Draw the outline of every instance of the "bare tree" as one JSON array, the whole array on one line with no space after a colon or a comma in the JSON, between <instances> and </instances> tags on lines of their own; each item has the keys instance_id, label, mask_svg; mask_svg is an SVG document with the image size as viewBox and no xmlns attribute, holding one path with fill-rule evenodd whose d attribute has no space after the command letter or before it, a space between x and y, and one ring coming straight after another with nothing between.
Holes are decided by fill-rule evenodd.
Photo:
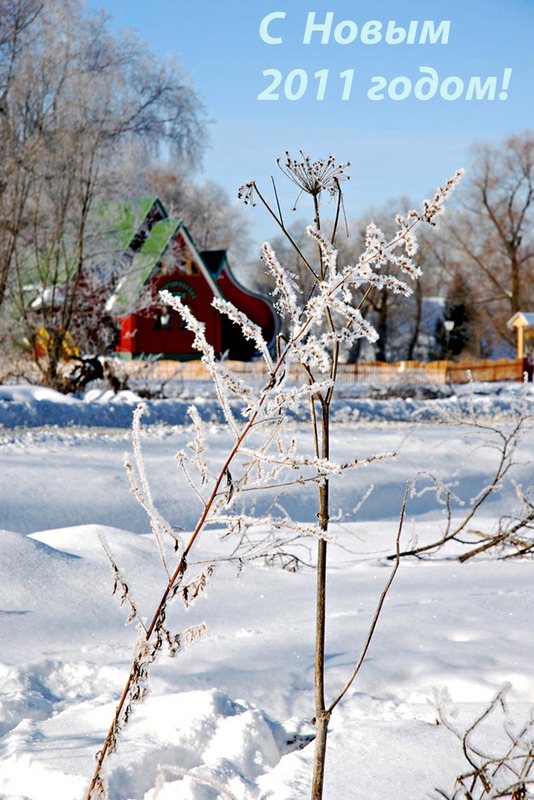
<instances>
[{"instance_id":1,"label":"bare tree","mask_svg":"<svg viewBox=\"0 0 534 800\"><path fill-rule=\"evenodd\" d=\"M23 179L17 168L17 157L20 143L20 136L14 128L10 112L10 96L15 83L18 60L25 36L26 29L34 23L42 8L42 0L0 0L0 308L4 297L17 234L20 228L28 187L28 181Z\"/></svg>"},{"instance_id":2,"label":"bare tree","mask_svg":"<svg viewBox=\"0 0 534 800\"><path fill-rule=\"evenodd\" d=\"M183 221L199 250L227 250L236 266L248 259L251 242L248 223L244 216L242 209L232 202L226 191L213 181L197 182L186 169L179 170L167 165L157 165L149 168L145 179L148 189L161 199L170 215Z\"/></svg>"},{"instance_id":3,"label":"bare tree","mask_svg":"<svg viewBox=\"0 0 534 800\"><path fill-rule=\"evenodd\" d=\"M534 239L532 232L534 217L534 131L527 130L497 143L476 144L473 148L471 163L467 171L468 178L460 196L457 210L444 226L442 234L446 239L449 255L464 274L471 274L469 288L475 301L481 307L481 322L486 328L485 337L492 335L494 344L508 343L510 350L513 346L513 337L506 325L509 318L519 310L531 307L534 300L534 283L531 278L534 261Z\"/></svg>"},{"instance_id":4,"label":"bare tree","mask_svg":"<svg viewBox=\"0 0 534 800\"><path fill-rule=\"evenodd\" d=\"M379 335L373 347L375 359L382 362L412 359L419 333L422 316L422 304L424 281L424 273L414 286L414 290L409 298L402 297L393 286L374 287L371 291L364 293L360 290L356 291L355 298L362 303L362 311L373 324ZM351 235L343 236L341 230L336 243L342 258L350 263L365 246L369 218L388 237L393 236L396 209L401 209L406 212L414 205L407 197L387 200L381 207L368 209L364 216L351 225ZM418 249L412 256L413 263L419 270L425 265L425 252L418 243ZM359 361L361 340L358 340L348 355L348 361Z\"/></svg>"},{"instance_id":5,"label":"bare tree","mask_svg":"<svg viewBox=\"0 0 534 800\"><path fill-rule=\"evenodd\" d=\"M6 188L0 200L3 287L8 289L22 333L34 351L38 334L46 340L46 360L38 362L48 383L55 384L58 364L74 326L82 330L90 275L89 223L91 206L100 198L112 196L116 188L122 147L135 140L141 141L146 149L156 154L163 143L179 156L193 161L199 158L203 142L202 109L188 81L175 65L159 63L136 38L109 35L104 16L85 16L76 1L46 0L23 32L5 99L6 117Z\"/></svg>"}]
</instances>

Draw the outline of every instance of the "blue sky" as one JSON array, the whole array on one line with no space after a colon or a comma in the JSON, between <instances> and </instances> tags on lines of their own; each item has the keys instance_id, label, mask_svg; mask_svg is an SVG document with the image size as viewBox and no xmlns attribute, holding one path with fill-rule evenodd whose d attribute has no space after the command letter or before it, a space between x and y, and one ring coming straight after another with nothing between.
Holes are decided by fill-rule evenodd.
<instances>
[{"instance_id":1,"label":"blue sky","mask_svg":"<svg viewBox=\"0 0 534 800\"><path fill-rule=\"evenodd\" d=\"M266 187L276 170L275 161L286 149L295 154L302 148L315 159L333 153L339 161L352 161L351 178L346 195L349 217L403 194L419 202L468 160L468 148L477 140L497 139L534 125L534 0L404 0L330 0L157 0L89 0L88 9L104 8L114 29L131 28L159 54L172 54L189 74L213 122L209 127L210 147L205 156L202 177L213 179L234 195L238 186L253 177ZM436 30L442 20L450 21L448 41L420 43L425 20L431 21ZM474 77L483 86L487 78L495 78L495 99L466 99ZM390 20L412 31L413 44L386 42L385 35ZM309 21L325 26L331 22L330 32L311 31L309 44L304 41ZM418 85L420 95L438 88L429 100L414 96ZM272 14L271 19L262 38L260 30L263 19ZM505 99L500 99L506 74L510 77ZM278 99L259 100L260 93L279 94ZM279 85L269 93L269 85L279 77Z\"/></svg>"}]
</instances>

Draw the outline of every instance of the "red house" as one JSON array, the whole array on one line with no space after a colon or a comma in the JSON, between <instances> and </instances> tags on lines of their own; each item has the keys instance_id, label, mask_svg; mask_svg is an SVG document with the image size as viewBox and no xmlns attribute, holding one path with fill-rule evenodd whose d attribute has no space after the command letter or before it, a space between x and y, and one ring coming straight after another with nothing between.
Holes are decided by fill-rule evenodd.
<instances>
[{"instance_id":1,"label":"red house","mask_svg":"<svg viewBox=\"0 0 534 800\"><path fill-rule=\"evenodd\" d=\"M249 361L256 356L254 344L243 336L238 326L211 306L213 297L222 297L233 304L262 329L265 340L272 346L279 329L279 319L269 299L240 285L231 270L224 250L199 252L186 228L181 222L169 219L160 201L156 197L113 205L113 235L124 251L118 269L119 276L113 296L108 304L108 310L119 318L120 338L117 350L134 358L148 354L183 360L199 358L201 354L192 347L193 335L185 329L179 313L161 304L158 292L165 289L178 296L205 325L206 338L217 354L236 360ZM105 225L111 225L110 214Z\"/></svg>"}]
</instances>

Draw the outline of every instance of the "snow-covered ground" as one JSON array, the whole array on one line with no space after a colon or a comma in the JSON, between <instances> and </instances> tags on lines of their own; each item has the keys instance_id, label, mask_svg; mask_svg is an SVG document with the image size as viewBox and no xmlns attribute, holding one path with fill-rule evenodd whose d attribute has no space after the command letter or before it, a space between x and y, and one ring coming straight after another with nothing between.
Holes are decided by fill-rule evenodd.
<instances>
[{"instance_id":1,"label":"snow-covered ground","mask_svg":"<svg viewBox=\"0 0 534 800\"><path fill-rule=\"evenodd\" d=\"M146 515L132 494L123 461L132 448L129 426L138 398L133 392L115 396L99 388L79 397L64 397L44 388L3 386L0 390L0 675L0 800L82 800L129 669L136 633L113 594L113 576L101 540L106 540L144 617L150 616L165 579ZM212 800L216 798L302 800L309 796L313 744L308 744L313 706L314 571L305 565L293 573L257 562L239 571L234 564L219 562L209 582L207 595L175 619L176 629L206 623L206 634L173 659L164 655L151 672L149 698L138 707L107 767L110 800ZM455 710L454 725L464 731L506 682L510 712L518 724L527 719L534 702L532 619L534 608L533 562L529 560L499 561L488 555L460 565L451 549L424 561L404 560L388 597L366 660L354 686L332 717L325 792L325 800L411 800L436 796L435 787L450 791L455 776L467 768L458 740L437 720L438 701ZM334 697L351 671L392 564L384 557L392 551L406 480L428 470L445 481L457 481L458 498L467 503L487 483L499 455L491 436L459 422L473 410L480 421L507 427L519 405L534 413L534 386L512 384L476 385L445 390L436 400L367 396L362 387L342 392L335 409L334 455L344 460L396 450L397 458L374 462L333 486L335 544L330 549L327 655L327 695ZM143 424L143 454L156 505L178 532L192 530L198 513L195 498L179 472L174 454L190 440L186 409L194 399L207 423L213 458L221 460L231 440L207 388L192 385L173 399L149 401ZM521 439L513 472L482 509L475 526L490 531L498 517L517 506L513 479L524 487L532 483L533 428ZM409 500L403 536L404 544L436 535L443 524L443 506L428 492ZM289 489L278 501L294 519L311 521L316 513L313 488ZM192 558L211 563L228 552L228 542L214 530L194 550ZM503 729L492 715L485 743L495 747ZM297 412L290 431L297 437L308 435ZM297 551L304 560L313 560L314 543ZM374 485L355 518L345 517Z\"/></svg>"}]
</instances>

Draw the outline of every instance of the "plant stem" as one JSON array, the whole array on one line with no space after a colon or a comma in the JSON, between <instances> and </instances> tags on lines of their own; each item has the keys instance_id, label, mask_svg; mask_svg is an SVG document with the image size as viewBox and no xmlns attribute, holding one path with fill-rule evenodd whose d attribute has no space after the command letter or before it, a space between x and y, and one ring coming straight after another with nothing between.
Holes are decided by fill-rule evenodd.
<instances>
[{"instance_id":1,"label":"plant stem","mask_svg":"<svg viewBox=\"0 0 534 800\"><path fill-rule=\"evenodd\" d=\"M315 656L315 722L316 732L311 799L314 800L321 800L323 793L324 776L325 772L328 725L330 714L325 708L324 674L325 654L326 608L326 578L327 556L327 542L319 539L318 550L316 600L316 633Z\"/></svg>"},{"instance_id":2,"label":"plant stem","mask_svg":"<svg viewBox=\"0 0 534 800\"><path fill-rule=\"evenodd\" d=\"M325 662L327 568L328 545L324 538L318 541L316 588L316 632L315 655L315 723L316 731L311 800L322 800L323 791L329 718L331 714L326 708L324 684ZM330 406L331 394L328 400L322 398L321 434L320 453L323 458L328 459L330 454ZM329 517L329 483L326 478L318 486L318 515L320 531L326 533L328 529Z\"/></svg>"},{"instance_id":3,"label":"plant stem","mask_svg":"<svg viewBox=\"0 0 534 800\"><path fill-rule=\"evenodd\" d=\"M316 733L314 763L312 782L311 800L322 800L323 796L324 778L325 771L328 727L330 717L330 713L325 710L316 718Z\"/></svg>"}]
</instances>

